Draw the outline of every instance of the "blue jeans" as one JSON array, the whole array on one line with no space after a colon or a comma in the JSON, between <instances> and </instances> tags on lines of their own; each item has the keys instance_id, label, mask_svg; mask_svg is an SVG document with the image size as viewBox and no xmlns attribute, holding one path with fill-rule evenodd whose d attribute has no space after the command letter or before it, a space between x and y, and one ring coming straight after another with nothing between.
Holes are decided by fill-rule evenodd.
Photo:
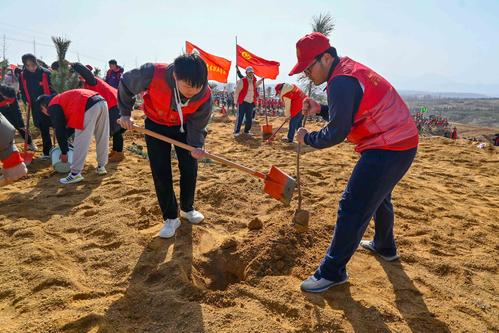
<instances>
[{"instance_id":1,"label":"blue jeans","mask_svg":"<svg viewBox=\"0 0 499 333\"><path fill-rule=\"evenodd\" d=\"M243 119L245 123L244 132L247 133L251 130L253 114L254 103L242 102L244 103L239 104L237 120L236 121L236 127L234 133L239 133L243 121Z\"/></svg>"},{"instance_id":2,"label":"blue jeans","mask_svg":"<svg viewBox=\"0 0 499 333\"><path fill-rule=\"evenodd\" d=\"M294 138L295 133L299 127L300 128L302 126L303 114L300 112L294 116L290 121L287 137L289 142L292 142Z\"/></svg>"},{"instance_id":3,"label":"blue jeans","mask_svg":"<svg viewBox=\"0 0 499 333\"><path fill-rule=\"evenodd\" d=\"M339 281L346 278L346 265L357 248L372 217L374 217L375 225L374 248L382 255L391 256L396 254L396 246L393 233L394 218L393 207L391 203L391 194L393 189L406 173L415 157L417 148L404 151L372 150L363 152L353 171L346 188L342 195L339 205L336 224L331 243L325 256L315 274L317 278L324 278L331 281Z\"/></svg>"}]
</instances>

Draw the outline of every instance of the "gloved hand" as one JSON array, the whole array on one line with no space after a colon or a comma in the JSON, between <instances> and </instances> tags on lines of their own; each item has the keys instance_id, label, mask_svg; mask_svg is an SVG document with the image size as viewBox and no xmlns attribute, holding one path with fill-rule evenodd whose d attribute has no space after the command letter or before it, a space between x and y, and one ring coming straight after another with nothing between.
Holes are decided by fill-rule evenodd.
<instances>
[{"instance_id":1,"label":"gloved hand","mask_svg":"<svg viewBox=\"0 0 499 333\"><path fill-rule=\"evenodd\" d=\"M22 162L12 167L6 168L3 169L3 175L5 179L6 182L9 183L13 182L23 177L27 174L27 170L28 171L24 162Z\"/></svg>"}]
</instances>

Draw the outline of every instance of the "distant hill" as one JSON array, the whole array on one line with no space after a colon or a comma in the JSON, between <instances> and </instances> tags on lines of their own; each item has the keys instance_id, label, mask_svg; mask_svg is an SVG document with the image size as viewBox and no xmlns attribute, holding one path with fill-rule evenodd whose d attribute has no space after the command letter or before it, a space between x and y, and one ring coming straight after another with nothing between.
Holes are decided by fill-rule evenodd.
<instances>
[{"instance_id":1,"label":"distant hill","mask_svg":"<svg viewBox=\"0 0 499 333\"><path fill-rule=\"evenodd\" d=\"M443 92L432 92L426 91L404 90L400 90L399 92L402 97L421 98L453 98L462 99L485 98L490 98L490 96L474 93L465 93Z\"/></svg>"},{"instance_id":2,"label":"distant hill","mask_svg":"<svg viewBox=\"0 0 499 333\"><path fill-rule=\"evenodd\" d=\"M403 96L412 113L418 112L423 107L428 108L428 115L440 115L447 118L452 122L497 128L499 127L499 99L495 98L442 98L407 96Z\"/></svg>"}]
</instances>

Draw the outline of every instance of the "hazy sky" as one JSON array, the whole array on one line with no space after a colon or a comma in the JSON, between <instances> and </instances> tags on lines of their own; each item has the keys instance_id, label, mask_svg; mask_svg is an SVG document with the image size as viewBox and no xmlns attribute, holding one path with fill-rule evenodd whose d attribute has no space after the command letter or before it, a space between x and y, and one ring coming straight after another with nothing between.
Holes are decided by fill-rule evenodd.
<instances>
[{"instance_id":1,"label":"hazy sky","mask_svg":"<svg viewBox=\"0 0 499 333\"><path fill-rule=\"evenodd\" d=\"M473 92L499 96L499 0L421 1L290 0L284 1L194 1L190 0L174 1L98 1L94 0L62 1L25 0L21 2L0 0L0 33L6 36L6 57L12 62L20 62L21 54L33 51L33 39L36 39L36 55L49 63L56 59L50 36L64 36L72 40L68 59L77 61L77 53L81 62L107 69L107 61L113 57L128 70L147 61L170 62L183 50L186 39L208 52L234 60L236 35L241 46L266 59L278 61L282 64L278 81L294 81L287 74L295 62L295 43L302 36L311 31L312 16L322 12L330 12L335 19L336 27L331 36L331 41L341 55L346 55L369 66L392 82L397 89L460 92ZM234 80L233 70L228 79Z\"/></svg>"}]
</instances>

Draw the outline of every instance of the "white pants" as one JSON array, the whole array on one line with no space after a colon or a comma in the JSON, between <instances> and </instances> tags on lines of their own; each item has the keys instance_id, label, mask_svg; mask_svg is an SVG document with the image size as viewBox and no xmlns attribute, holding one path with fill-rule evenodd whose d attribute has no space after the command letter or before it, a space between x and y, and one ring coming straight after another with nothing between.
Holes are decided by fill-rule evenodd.
<instances>
[{"instance_id":1,"label":"white pants","mask_svg":"<svg viewBox=\"0 0 499 333\"><path fill-rule=\"evenodd\" d=\"M80 173L83 169L86 158L92 139L92 135L94 135L96 140L96 151L98 166L104 166L108 163L109 137L109 120L107 103L104 101L100 101L87 110L86 111L84 117L84 128L81 130L75 130L74 149L73 159L71 167L71 172L74 174Z\"/></svg>"}]
</instances>

